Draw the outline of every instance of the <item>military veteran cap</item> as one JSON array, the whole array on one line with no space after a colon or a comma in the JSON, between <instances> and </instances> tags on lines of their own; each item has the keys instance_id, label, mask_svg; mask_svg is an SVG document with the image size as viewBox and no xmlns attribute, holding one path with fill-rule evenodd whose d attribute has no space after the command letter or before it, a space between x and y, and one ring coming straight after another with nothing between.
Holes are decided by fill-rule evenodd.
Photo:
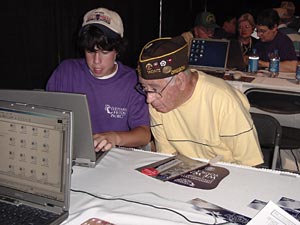
<instances>
[{"instance_id":1,"label":"military veteran cap","mask_svg":"<svg viewBox=\"0 0 300 225\"><path fill-rule=\"evenodd\" d=\"M139 76L147 80L154 79L162 79L168 77L173 76L184 70L188 67L188 45L182 36L178 36L173 38L169 37L161 38L153 40L146 44L143 48L140 54L137 69Z\"/></svg>"},{"instance_id":2,"label":"military veteran cap","mask_svg":"<svg viewBox=\"0 0 300 225\"><path fill-rule=\"evenodd\" d=\"M216 28L220 27L216 24L216 19L214 14L209 12L202 12L198 14L197 15L195 21L195 26L200 26L200 25L207 28Z\"/></svg>"},{"instance_id":3,"label":"military veteran cap","mask_svg":"<svg viewBox=\"0 0 300 225\"><path fill-rule=\"evenodd\" d=\"M103 32L110 36L114 36L117 34L123 37L124 30L123 25L123 23L121 17L116 12L109 10L105 8L99 8L91 10L84 15L82 27L83 28L87 25L92 24L99 27Z\"/></svg>"}]
</instances>

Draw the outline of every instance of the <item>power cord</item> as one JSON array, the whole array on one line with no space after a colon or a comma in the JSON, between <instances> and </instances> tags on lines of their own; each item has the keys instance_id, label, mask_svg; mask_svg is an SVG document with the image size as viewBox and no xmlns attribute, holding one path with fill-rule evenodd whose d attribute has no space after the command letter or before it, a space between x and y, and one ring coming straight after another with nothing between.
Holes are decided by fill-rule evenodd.
<instances>
[{"instance_id":1,"label":"power cord","mask_svg":"<svg viewBox=\"0 0 300 225\"><path fill-rule=\"evenodd\" d=\"M299 168L299 167L296 155L295 154L291 148L291 153L294 159L296 167L298 172L300 171Z\"/></svg>"},{"instance_id":2,"label":"power cord","mask_svg":"<svg viewBox=\"0 0 300 225\"><path fill-rule=\"evenodd\" d=\"M223 225L228 224L231 222L227 222L217 223L217 221L216 216L213 214L215 221L214 223L203 223L196 221L191 220L189 219L184 215L180 213L175 210L169 208L152 205L153 204L144 203L136 201L118 197L112 198L102 197L82 190L71 189L71 191L78 193L82 193L93 197L98 199L105 200L116 200L123 201L127 202L141 205L150 207L161 210L165 210L171 212L180 216L186 220L187 222L195 224L208 225Z\"/></svg>"}]
</instances>

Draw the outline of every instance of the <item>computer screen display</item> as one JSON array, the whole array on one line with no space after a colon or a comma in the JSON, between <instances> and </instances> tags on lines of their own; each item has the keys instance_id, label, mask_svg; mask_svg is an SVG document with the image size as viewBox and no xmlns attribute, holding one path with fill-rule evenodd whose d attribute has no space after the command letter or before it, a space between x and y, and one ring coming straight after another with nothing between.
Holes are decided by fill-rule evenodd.
<instances>
[{"instance_id":1,"label":"computer screen display","mask_svg":"<svg viewBox=\"0 0 300 225\"><path fill-rule=\"evenodd\" d=\"M228 40L214 39L209 39L193 38L190 44L189 55L189 65L194 67L198 67L200 69L206 69L225 70L227 65L227 61L229 48L229 42Z\"/></svg>"},{"instance_id":2,"label":"computer screen display","mask_svg":"<svg viewBox=\"0 0 300 225\"><path fill-rule=\"evenodd\" d=\"M95 153L93 144L92 131L89 109L87 100L86 95L82 94L71 93L55 92L51 92L40 90L18 90L0 89L0 100L12 101L43 106L69 110L74 113L74 140L73 159L76 165L79 161L82 166L94 167L97 160L101 157Z\"/></svg>"},{"instance_id":3,"label":"computer screen display","mask_svg":"<svg viewBox=\"0 0 300 225\"><path fill-rule=\"evenodd\" d=\"M0 150L1 154L0 163L0 186L12 188L24 192L38 195L60 201L64 200L66 175L68 166L66 163L68 155L71 151L72 141L71 131L72 122L70 114L65 111L60 111L50 108L39 108L39 106L18 104L5 101L0 101Z\"/></svg>"}]
</instances>

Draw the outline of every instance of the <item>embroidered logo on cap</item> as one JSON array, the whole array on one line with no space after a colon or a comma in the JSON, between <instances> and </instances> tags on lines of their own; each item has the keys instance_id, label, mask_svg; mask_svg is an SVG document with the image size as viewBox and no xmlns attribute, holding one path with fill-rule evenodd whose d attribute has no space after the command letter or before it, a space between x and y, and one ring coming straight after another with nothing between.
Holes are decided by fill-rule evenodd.
<instances>
[{"instance_id":1,"label":"embroidered logo on cap","mask_svg":"<svg viewBox=\"0 0 300 225\"><path fill-rule=\"evenodd\" d=\"M216 23L215 18L213 14L209 14L206 18L206 22L209 24L215 23L215 21Z\"/></svg>"},{"instance_id":2,"label":"embroidered logo on cap","mask_svg":"<svg viewBox=\"0 0 300 225\"><path fill-rule=\"evenodd\" d=\"M95 14L89 15L91 16L87 18L86 22L95 21L100 21L104 22L108 24L111 24L111 18L108 16L103 14L105 13L101 12L96 12Z\"/></svg>"}]
</instances>

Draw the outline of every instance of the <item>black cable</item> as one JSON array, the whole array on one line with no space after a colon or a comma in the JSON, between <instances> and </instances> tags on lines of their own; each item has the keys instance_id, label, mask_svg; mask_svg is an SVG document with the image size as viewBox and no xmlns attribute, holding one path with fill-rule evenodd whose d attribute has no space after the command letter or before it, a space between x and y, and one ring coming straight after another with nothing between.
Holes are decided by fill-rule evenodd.
<instances>
[{"instance_id":1,"label":"black cable","mask_svg":"<svg viewBox=\"0 0 300 225\"><path fill-rule=\"evenodd\" d=\"M180 213L172 209L164 207L161 207L149 204L127 199L116 197L118 198L111 198L101 197L91 193L82 190L78 190L72 189L70 190L74 192L86 194L99 199L104 200L118 200L141 205L151 207L156 209L169 211L176 214L180 216L190 223L192 223L204 225L222 225L230 223L231 222L216 223L210 224L212 223L202 223L197 221L193 221L187 218L187 217Z\"/></svg>"},{"instance_id":2,"label":"black cable","mask_svg":"<svg viewBox=\"0 0 300 225\"><path fill-rule=\"evenodd\" d=\"M294 158L296 167L298 172L299 172L299 167L297 159L292 149L291 148L291 152L293 157Z\"/></svg>"},{"instance_id":3,"label":"black cable","mask_svg":"<svg viewBox=\"0 0 300 225\"><path fill-rule=\"evenodd\" d=\"M281 151L279 149L279 166L281 167L278 167L282 170L283 169L281 155Z\"/></svg>"}]
</instances>

